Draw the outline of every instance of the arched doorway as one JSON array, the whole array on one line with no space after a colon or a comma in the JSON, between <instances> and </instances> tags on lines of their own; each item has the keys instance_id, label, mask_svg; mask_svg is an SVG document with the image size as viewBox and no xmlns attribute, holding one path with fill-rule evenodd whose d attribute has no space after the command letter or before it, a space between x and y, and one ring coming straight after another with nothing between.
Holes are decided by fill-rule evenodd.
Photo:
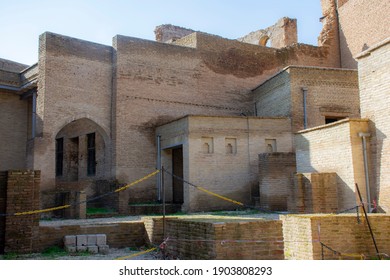
<instances>
[{"instance_id":1,"label":"arched doorway","mask_svg":"<svg viewBox=\"0 0 390 280\"><path fill-rule=\"evenodd\" d=\"M56 178L61 181L72 182L83 180L91 180L103 179L109 176L109 158L107 146L108 138L104 130L97 124L93 121L87 118L83 118L71 122L63 127L57 134L55 138L56 146Z\"/></svg>"}]
</instances>

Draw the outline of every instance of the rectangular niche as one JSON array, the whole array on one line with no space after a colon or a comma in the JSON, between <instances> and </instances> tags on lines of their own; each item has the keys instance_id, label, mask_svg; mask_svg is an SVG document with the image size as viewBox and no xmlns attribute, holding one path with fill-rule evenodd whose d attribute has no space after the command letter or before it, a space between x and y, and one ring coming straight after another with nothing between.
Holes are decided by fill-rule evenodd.
<instances>
[{"instance_id":1,"label":"rectangular niche","mask_svg":"<svg viewBox=\"0 0 390 280\"><path fill-rule=\"evenodd\" d=\"M266 148L266 152L268 153L272 153L277 152L277 146L276 139L265 139Z\"/></svg>"},{"instance_id":2,"label":"rectangular niche","mask_svg":"<svg viewBox=\"0 0 390 280\"><path fill-rule=\"evenodd\" d=\"M201 140L201 147L202 153L207 154L212 154L214 149L213 144L213 137L202 137Z\"/></svg>"},{"instance_id":3,"label":"rectangular niche","mask_svg":"<svg viewBox=\"0 0 390 280\"><path fill-rule=\"evenodd\" d=\"M225 138L225 150L226 154L233 154L233 155L237 153L237 139L235 138Z\"/></svg>"}]
</instances>

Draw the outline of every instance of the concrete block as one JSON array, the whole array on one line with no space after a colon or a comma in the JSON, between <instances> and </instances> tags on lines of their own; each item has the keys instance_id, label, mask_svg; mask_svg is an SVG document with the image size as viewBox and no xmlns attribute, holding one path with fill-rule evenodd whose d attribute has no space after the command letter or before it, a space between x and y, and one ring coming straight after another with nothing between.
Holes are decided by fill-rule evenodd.
<instances>
[{"instance_id":1,"label":"concrete block","mask_svg":"<svg viewBox=\"0 0 390 280\"><path fill-rule=\"evenodd\" d=\"M76 248L77 252L86 252L87 250L87 246L77 246Z\"/></svg>"},{"instance_id":2,"label":"concrete block","mask_svg":"<svg viewBox=\"0 0 390 280\"><path fill-rule=\"evenodd\" d=\"M91 253L96 254L100 251L99 250L98 246L94 245L90 246L87 246L87 251Z\"/></svg>"},{"instance_id":3,"label":"concrete block","mask_svg":"<svg viewBox=\"0 0 390 280\"><path fill-rule=\"evenodd\" d=\"M66 235L68 236L64 236L63 240L64 244L64 246L76 246L76 236L74 235Z\"/></svg>"},{"instance_id":4,"label":"concrete block","mask_svg":"<svg viewBox=\"0 0 390 280\"><path fill-rule=\"evenodd\" d=\"M65 248L66 252L73 253L77 252L76 251L76 246L73 246L65 245Z\"/></svg>"},{"instance_id":5,"label":"concrete block","mask_svg":"<svg viewBox=\"0 0 390 280\"><path fill-rule=\"evenodd\" d=\"M77 235L76 238L77 242L76 240L76 243L78 247L81 246L86 246L87 244L87 235Z\"/></svg>"},{"instance_id":6,"label":"concrete block","mask_svg":"<svg viewBox=\"0 0 390 280\"><path fill-rule=\"evenodd\" d=\"M96 243L97 246L106 245L106 235L104 234L97 234L96 237L97 238Z\"/></svg>"},{"instance_id":7,"label":"concrete block","mask_svg":"<svg viewBox=\"0 0 390 280\"><path fill-rule=\"evenodd\" d=\"M109 252L109 245L101 245L99 246L98 247L99 253L102 254L108 254Z\"/></svg>"},{"instance_id":8,"label":"concrete block","mask_svg":"<svg viewBox=\"0 0 390 280\"><path fill-rule=\"evenodd\" d=\"M97 237L94 233L94 235L87 235L87 245L90 246L96 246L97 244Z\"/></svg>"}]
</instances>

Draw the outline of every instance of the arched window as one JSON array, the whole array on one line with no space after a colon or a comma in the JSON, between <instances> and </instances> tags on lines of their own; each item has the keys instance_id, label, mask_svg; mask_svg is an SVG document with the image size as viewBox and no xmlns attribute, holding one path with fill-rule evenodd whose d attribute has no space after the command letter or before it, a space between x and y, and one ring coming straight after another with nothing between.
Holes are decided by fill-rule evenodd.
<instances>
[{"instance_id":1,"label":"arched window","mask_svg":"<svg viewBox=\"0 0 390 280\"><path fill-rule=\"evenodd\" d=\"M264 36L260 38L259 43L260 46L265 46L269 46L269 43L268 45L266 44L270 42L269 41L270 38L266 35L264 35Z\"/></svg>"},{"instance_id":2,"label":"arched window","mask_svg":"<svg viewBox=\"0 0 390 280\"><path fill-rule=\"evenodd\" d=\"M205 142L202 147L203 153L209 154L210 152L210 145L209 144Z\"/></svg>"},{"instance_id":3,"label":"arched window","mask_svg":"<svg viewBox=\"0 0 390 280\"><path fill-rule=\"evenodd\" d=\"M226 146L226 154L233 154L233 147L231 143L228 143Z\"/></svg>"}]
</instances>

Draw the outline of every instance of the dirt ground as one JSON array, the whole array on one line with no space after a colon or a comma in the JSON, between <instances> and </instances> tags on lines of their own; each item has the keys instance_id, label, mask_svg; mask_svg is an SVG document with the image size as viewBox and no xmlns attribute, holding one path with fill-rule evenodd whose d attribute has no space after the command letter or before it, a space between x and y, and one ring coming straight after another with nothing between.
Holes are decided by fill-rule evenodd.
<instances>
[{"instance_id":1,"label":"dirt ground","mask_svg":"<svg viewBox=\"0 0 390 280\"><path fill-rule=\"evenodd\" d=\"M12 254L0 255L0 260L115 260L119 259L130 260L162 260L163 258L162 253L157 250L151 251L153 252L144 253L147 249L144 251L136 251L129 248L110 248L109 253L107 254L100 254L80 253L72 254L64 252L59 252L47 254L48 253L18 254Z\"/></svg>"}]
</instances>

